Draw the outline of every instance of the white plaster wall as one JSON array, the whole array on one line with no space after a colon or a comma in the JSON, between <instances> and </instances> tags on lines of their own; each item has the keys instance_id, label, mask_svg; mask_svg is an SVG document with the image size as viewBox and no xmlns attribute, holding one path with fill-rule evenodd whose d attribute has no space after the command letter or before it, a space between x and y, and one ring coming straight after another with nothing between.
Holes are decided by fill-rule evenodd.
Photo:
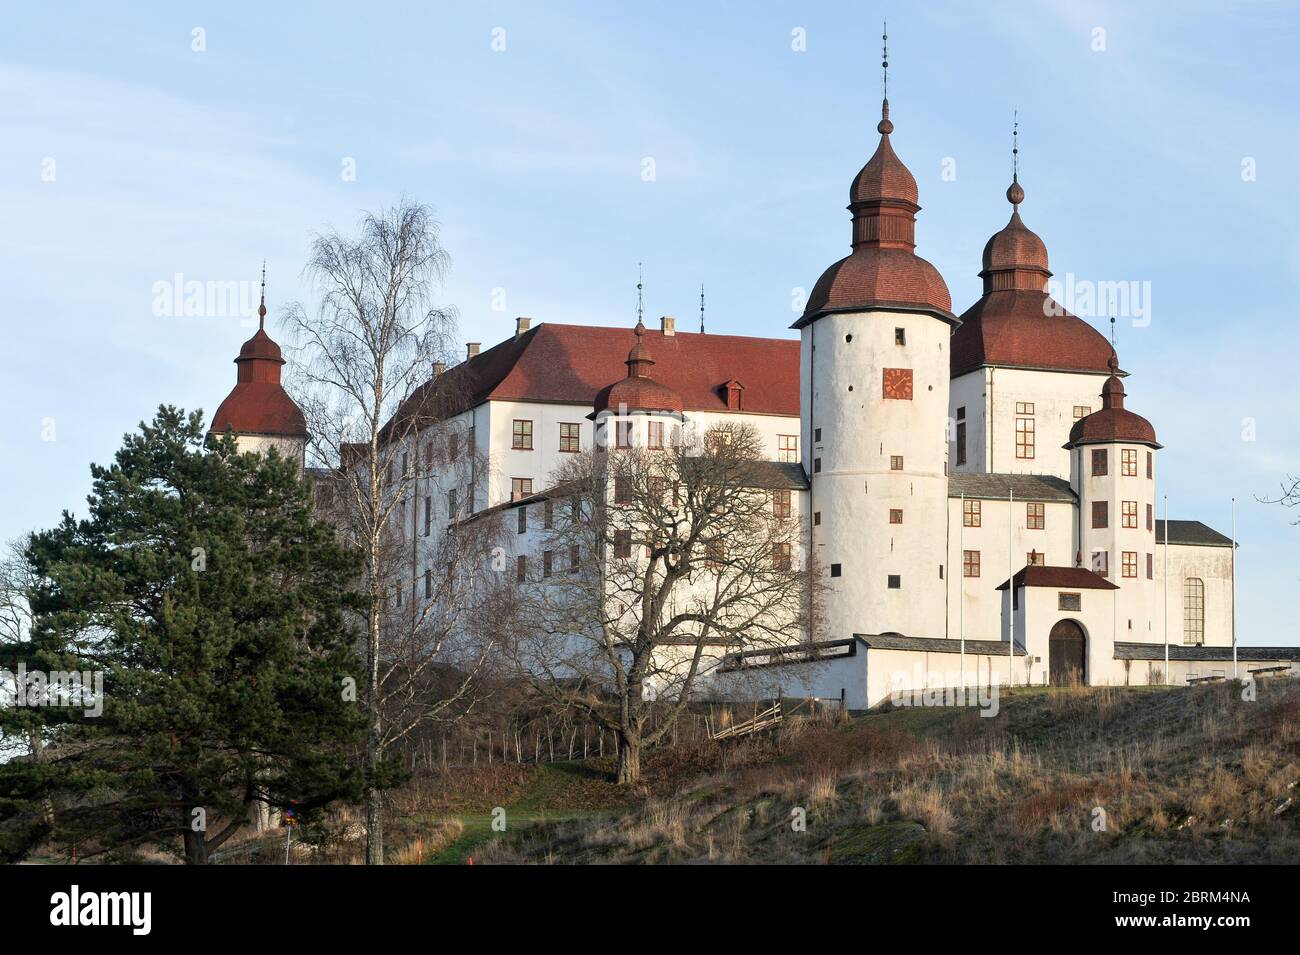
<instances>
[{"instance_id":1,"label":"white plaster wall","mask_svg":"<svg viewBox=\"0 0 1300 955\"><path fill-rule=\"evenodd\" d=\"M767 460L778 461L778 435L800 436L801 419L793 416L762 415L743 412L686 412L686 420L689 426L701 435L714 425L725 422L733 422L753 426L763 440ZM800 439L798 449L792 463L799 463L802 450L802 439Z\"/></svg>"},{"instance_id":2,"label":"white plaster wall","mask_svg":"<svg viewBox=\"0 0 1300 955\"><path fill-rule=\"evenodd\" d=\"M776 697L797 698L813 697L830 701L839 701L842 692L846 709L863 710L868 708L866 649L860 646L856 656L833 658L825 661L752 668L738 672L720 673L711 677L702 693L723 700L756 700Z\"/></svg>"},{"instance_id":3,"label":"white plaster wall","mask_svg":"<svg viewBox=\"0 0 1300 955\"><path fill-rule=\"evenodd\" d=\"M742 674L719 674L709 689L719 698L737 700L764 699L780 694L787 697L814 696L826 699L838 699L843 689L847 708L855 710L872 708L887 702L898 691L951 688L961 686L971 688L1007 685L1008 659L998 654L968 653L963 657L954 648L953 652L871 649L859 646L857 655L814 664L797 664L756 669ZM1016 656L1012 665L1017 685L1025 684L1026 657Z\"/></svg>"},{"instance_id":4,"label":"white plaster wall","mask_svg":"<svg viewBox=\"0 0 1300 955\"><path fill-rule=\"evenodd\" d=\"M987 452L986 380L989 369L982 368L950 380L950 410L951 426L949 456L951 470L960 473L988 473L989 467ZM964 409L966 457L964 463L958 465L957 444L958 409Z\"/></svg>"},{"instance_id":5,"label":"white plaster wall","mask_svg":"<svg viewBox=\"0 0 1300 955\"><path fill-rule=\"evenodd\" d=\"M236 445L239 451L265 454L274 448L283 457L297 462L300 468L304 466L305 454L305 442L303 438L247 434L237 434Z\"/></svg>"},{"instance_id":6,"label":"white plaster wall","mask_svg":"<svg viewBox=\"0 0 1300 955\"><path fill-rule=\"evenodd\" d=\"M534 492L540 492L548 488L555 472L571 455L560 450L560 423L578 423L582 450L590 450L593 445L593 422L588 419L592 406L492 400L486 403L487 427L481 451L488 456L489 470L487 507L510 499L512 478L532 478ZM516 419L531 420L533 424L533 450L513 449L513 426Z\"/></svg>"},{"instance_id":7,"label":"white plaster wall","mask_svg":"<svg viewBox=\"0 0 1300 955\"><path fill-rule=\"evenodd\" d=\"M1170 543L1169 548L1169 579L1168 596L1169 618L1169 643L1184 644L1184 580L1193 577L1202 579L1205 587L1205 646L1232 646L1232 552L1229 546L1178 545ZM1164 603L1163 580L1159 578L1152 598L1156 606L1154 616L1160 621ZM1156 567L1158 579L1164 564L1163 544L1157 544ZM1152 642L1164 643L1163 625L1158 622L1153 630Z\"/></svg>"},{"instance_id":8,"label":"white plaster wall","mask_svg":"<svg viewBox=\"0 0 1300 955\"><path fill-rule=\"evenodd\" d=\"M1002 639L1002 599L996 587L1025 566L1027 554L1032 550L1044 553L1047 565L1074 566L1074 502L1044 502L1044 529L1027 528L1027 502L1017 501L1012 504L1005 500L981 500L981 527L963 527L961 498L949 498L947 539L948 557L946 570L949 607L947 636L961 636L963 611L966 637L976 639ZM962 550L980 551L981 577L963 578ZM1008 546L1013 547L1011 565L1009 573Z\"/></svg>"},{"instance_id":9,"label":"white plaster wall","mask_svg":"<svg viewBox=\"0 0 1300 955\"><path fill-rule=\"evenodd\" d=\"M939 570L948 557L945 552L949 326L932 316L884 311L826 315L803 328L801 395L805 432L805 467L812 485L811 509L821 520L813 529L817 558L827 571L826 638L843 638L856 633L894 632L935 638L946 633L945 585ZM913 400L882 398L883 369L910 368L913 373ZM904 470L890 470L891 455L904 455ZM903 524L889 524L891 508L903 509ZM906 329L906 345L895 345L895 328ZM902 587L888 589L887 577L899 574ZM831 564L841 564L842 576L830 577ZM822 441L817 444L809 431L822 428Z\"/></svg>"},{"instance_id":10,"label":"white plaster wall","mask_svg":"<svg viewBox=\"0 0 1300 955\"><path fill-rule=\"evenodd\" d=\"M1008 657L999 654L967 653L963 659L954 646L954 652L882 649L871 649L866 652L867 666L867 693L870 706L876 706L888 700L897 689L910 690L930 688L1003 686L1008 682ZM1009 666L1018 684L1024 684L1025 657L1016 656Z\"/></svg>"},{"instance_id":11,"label":"white plaster wall","mask_svg":"<svg viewBox=\"0 0 1300 955\"><path fill-rule=\"evenodd\" d=\"M1084 635L1088 685L1107 685L1114 682L1114 643L1112 625L1116 590L1030 587L1020 589L1020 616L1017 639L1024 644L1033 661L1034 682L1040 684L1048 682L1050 670L1049 639L1051 630L1060 620L1071 620L1083 627ZM1061 592L1079 593L1081 609L1077 611L1063 611L1059 609L1059 596Z\"/></svg>"},{"instance_id":12,"label":"white plaster wall","mask_svg":"<svg viewBox=\"0 0 1300 955\"><path fill-rule=\"evenodd\" d=\"M570 455L560 450L560 423L579 423L582 451L592 449L595 438L595 423L586 417L593 412L593 406L493 400L480 406L479 421L486 425L477 436L481 442L480 451L488 456L489 467L487 507L509 499L512 478L532 478L535 493L548 488L556 471ZM778 459L778 434L799 435L799 420L794 417L743 413L687 412L685 422L701 433L721 421L736 421L753 425L763 439L769 461ZM516 419L533 421L533 450L513 449L513 424ZM633 415L637 420L637 444L645 441L645 417Z\"/></svg>"},{"instance_id":13,"label":"white plaster wall","mask_svg":"<svg viewBox=\"0 0 1300 955\"><path fill-rule=\"evenodd\" d=\"M960 470L973 472L1050 474L1069 479L1070 471L1069 453L1063 449L1074 421L1073 410L1077 404L1098 411L1101 406L1100 391L1108 375L1102 374L1039 371L1014 368L981 368L954 380L949 412L954 421L958 405L966 405L967 433L967 464ZM1035 407L1035 456L1031 459L1016 458L1016 402L1033 402Z\"/></svg>"},{"instance_id":14,"label":"white plaster wall","mask_svg":"<svg viewBox=\"0 0 1300 955\"><path fill-rule=\"evenodd\" d=\"M1082 445L1071 452L1073 481L1079 496L1079 532L1083 566L1093 568L1093 552L1106 551L1108 555L1108 579L1120 588L1116 599L1113 632L1118 640L1137 642L1162 639L1162 618L1157 616L1157 581L1160 565L1153 520L1149 530L1146 521L1147 508L1155 503L1155 480L1146 476L1146 453L1153 450L1143 445L1114 443ZM1107 528L1092 528L1092 503L1106 500L1108 507ZM1095 476L1091 473L1092 450L1107 451L1107 475ZM1137 476L1122 475L1122 452L1125 448L1137 452ZM1137 553L1137 577L1123 578L1122 556L1125 551ZM1123 501L1137 503L1137 528L1123 528ZM1146 578L1146 554L1152 554L1154 578Z\"/></svg>"}]
</instances>

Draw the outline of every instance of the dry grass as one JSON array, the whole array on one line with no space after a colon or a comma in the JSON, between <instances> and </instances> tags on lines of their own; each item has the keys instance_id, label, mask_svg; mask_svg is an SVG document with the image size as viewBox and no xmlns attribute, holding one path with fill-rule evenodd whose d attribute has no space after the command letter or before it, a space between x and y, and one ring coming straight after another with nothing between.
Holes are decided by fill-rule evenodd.
<instances>
[{"instance_id":1,"label":"dry grass","mask_svg":"<svg viewBox=\"0 0 1300 955\"><path fill-rule=\"evenodd\" d=\"M465 826L457 819L448 819L432 825L397 850L385 852L385 863L397 865L419 865L462 835Z\"/></svg>"},{"instance_id":2,"label":"dry grass","mask_svg":"<svg viewBox=\"0 0 1300 955\"><path fill-rule=\"evenodd\" d=\"M1261 682L1258 702L1243 702L1233 684L1174 689L1072 688L1015 692L1003 698L1001 715L988 720L968 711L899 711L866 717L848 726L810 726L779 738L738 742L719 753L711 770L686 777L615 818L554 823L494 845L484 861L585 862L793 862L855 861L1012 862L1271 862L1300 859L1300 680Z\"/></svg>"}]
</instances>

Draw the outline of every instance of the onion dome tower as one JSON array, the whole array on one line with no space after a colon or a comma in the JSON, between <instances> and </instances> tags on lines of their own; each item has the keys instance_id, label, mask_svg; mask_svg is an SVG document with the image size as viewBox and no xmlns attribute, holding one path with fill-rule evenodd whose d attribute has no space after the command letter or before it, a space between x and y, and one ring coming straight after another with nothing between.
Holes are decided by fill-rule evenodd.
<instances>
[{"instance_id":1,"label":"onion dome tower","mask_svg":"<svg viewBox=\"0 0 1300 955\"><path fill-rule=\"evenodd\" d=\"M1013 208L1007 224L987 241L982 256L983 295L962 314L951 342L952 416L958 423L953 465L955 471L1068 475L1068 457L1061 450L1069 424L1093 409L1100 384L1110 373L1111 343L1088 322L1070 313L1047 292L1051 274L1046 243L1023 222L1020 209L1027 196L1018 176L1018 123L1013 130L1013 176L1005 195Z\"/></svg>"},{"instance_id":2,"label":"onion dome tower","mask_svg":"<svg viewBox=\"0 0 1300 955\"><path fill-rule=\"evenodd\" d=\"M1016 172L1006 194L1014 209L1006 226L987 241L982 258L983 295L961 317L961 324L953 335L952 374L954 378L983 366L1009 367L1107 374L1111 348L1104 335L1051 299L1046 289L1051 274L1045 242L1024 224L1019 210L1026 197Z\"/></svg>"},{"instance_id":3,"label":"onion dome tower","mask_svg":"<svg viewBox=\"0 0 1300 955\"><path fill-rule=\"evenodd\" d=\"M303 464L308 433L303 413L281 385L281 370L285 362L280 348L265 331L265 274L263 274L262 293L258 311L259 330L242 345L237 359L237 380L235 386L215 412L209 434L219 436L230 430L235 432L240 451L266 452L274 447L282 455Z\"/></svg>"},{"instance_id":4,"label":"onion dome tower","mask_svg":"<svg viewBox=\"0 0 1300 955\"><path fill-rule=\"evenodd\" d=\"M638 275L637 294L637 323L634 329L635 340L626 360L627 377L604 388L596 395L593 412L589 417L595 421L596 449L625 448L638 446L661 450L680 439L680 427L684 419L684 402L675 390L655 380L650 374L655 363L643 339L646 330L643 321L642 282Z\"/></svg>"},{"instance_id":5,"label":"onion dome tower","mask_svg":"<svg viewBox=\"0 0 1300 955\"><path fill-rule=\"evenodd\" d=\"M1103 575L1118 585L1114 639L1120 641L1153 639L1151 628L1156 616L1151 609L1160 606L1155 593L1155 556L1157 552L1155 528L1155 453L1161 448L1150 421L1124 407L1125 393L1116 356L1112 353L1109 363L1112 373L1101 389L1102 408L1074 423L1066 446L1071 458L1071 478L1079 499L1079 558L1084 566ZM1111 651L1101 648L1108 658Z\"/></svg>"},{"instance_id":6,"label":"onion dome tower","mask_svg":"<svg viewBox=\"0 0 1300 955\"><path fill-rule=\"evenodd\" d=\"M643 340L646 329L640 318L634 329L636 340L626 359L628 373L625 378L601 390L595 398L595 419L606 413L622 416L629 414L663 414L681 418L684 406L681 398L674 390L651 377L651 369L655 363Z\"/></svg>"},{"instance_id":7,"label":"onion dome tower","mask_svg":"<svg viewBox=\"0 0 1300 955\"><path fill-rule=\"evenodd\" d=\"M881 135L877 149L851 183L849 207L852 217L852 254L831 265L814 285L801 318L791 327L800 328L822 315L834 312L858 311L875 307L928 313L952 323L951 296L937 268L914 253L916 215L920 210L916 180L894 151L890 138L894 129L887 97L882 104L882 117L876 128Z\"/></svg>"},{"instance_id":8,"label":"onion dome tower","mask_svg":"<svg viewBox=\"0 0 1300 955\"><path fill-rule=\"evenodd\" d=\"M1076 421L1072 427L1067 447L1076 447L1087 444L1109 444L1120 442L1139 444L1156 450L1162 447L1156 440L1155 430L1148 420L1124 407L1126 393L1122 382L1118 375L1118 361L1113 351L1109 363L1111 374L1104 383L1101 393L1102 409Z\"/></svg>"},{"instance_id":9,"label":"onion dome tower","mask_svg":"<svg viewBox=\"0 0 1300 955\"><path fill-rule=\"evenodd\" d=\"M915 254L915 220L920 207L916 180L894 151L891 137L895 130L885 85L876 151L851 182L849 207L852 217L852 253L829 267L814 286L803 315L793 326L801 331L801 413L803 465L809 477L813 553L828 585L821 638L839 639L862 633L895 632L911 636L938 637L946 632L944 577L947 502L946 431L949 397L949 342L954 319L948 287L934 266ZM887 47L881 65L887 79Z\"/></svg>"}]
</instances>

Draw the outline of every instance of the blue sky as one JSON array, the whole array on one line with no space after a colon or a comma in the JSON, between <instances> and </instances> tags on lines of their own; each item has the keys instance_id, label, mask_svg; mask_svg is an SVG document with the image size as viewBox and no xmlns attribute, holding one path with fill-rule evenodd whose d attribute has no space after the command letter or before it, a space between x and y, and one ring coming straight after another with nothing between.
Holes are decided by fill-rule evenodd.
<instances>
[{"instance_id":1,"label":"blue sky","mask_svg":"<svg viewBox=\"0 0 1300 955\"><path fill-rule=\"evenodd\" d=\"M0 268L6 355L0 383L0 537L52 523L64 507L83 511L90 461L108 461L124 434L163 401L212 412L235 380L231 360L248 331L240 317L158 317L152 305L157 281L256 281L263 256L269 260L269 308L305 295L301 273L311 235L406 194L435 206L454 265L443 298L460 309L461 339L492 343L510 334L515 314L558 323L630 324L638 261L644 262L647 314L673 314L692 328L704 281L710 331L791 337L792 299L848 248L847 186L878 140L880 17L889 16L893 144L920 184L918 252L939 266L960 313L977 297L980 249L1006 219L1011 110L1020 110L1025 222L1046 240L1057 277L1151 283L1151 323L1117 327L1131 407L1153 420L1164 445L1162 482L1174 518L1197 518L1228 532L1230 496L1239 498L1239 604L1242 642L1296 642L1297 515L1255 502L1300 468L1295 306L1300 275L1300 187L1297 183L1300 11L1290 3L667 3L607 7L548 4L312 5L310 12L233 3L25 6L10 8L0 40ZM791 49L794 30L805 31L806 50Z\"/></svg>"}]
</instances>

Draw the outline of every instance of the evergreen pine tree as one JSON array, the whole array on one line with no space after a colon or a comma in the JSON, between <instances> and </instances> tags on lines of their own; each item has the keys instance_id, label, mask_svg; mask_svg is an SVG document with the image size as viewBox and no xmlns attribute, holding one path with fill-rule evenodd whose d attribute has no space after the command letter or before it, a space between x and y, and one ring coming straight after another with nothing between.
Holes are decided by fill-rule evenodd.
<instances>
[{"instance_id":1,"label":"evergreen pine tree","mask_svg":"<svg viewBox=\"0 0 1300 955\"><path fill-rule=\"evenodd\" d=\"M46 745L0 766L0 857L19 859L39 843L79 847L81 855L127 858L147 846L182 852L187 863L201 864L248 821L255 800L307 817L337 799L356 799L368 782L361 755L366 723L357 708L355 686L365 681L353 622L365 608L351 589L359 564L337 541L333 528L313 517L310 485L301 479L295 461L238 452L231 434L205 448L203 415L163 406L152 423L127 436L111 467L94 466L88 518L79 520L65 512L58 527L32 536L25 552L36 574L31 639L8 650L1 667L28 670L24 705L0 708L7 731L36 731ZM42 691L30 675L63 671L103 673L103 696L74 706L37 705ZM47 688L44 703L60 703Z\"/></svg>"}]
</instances>

